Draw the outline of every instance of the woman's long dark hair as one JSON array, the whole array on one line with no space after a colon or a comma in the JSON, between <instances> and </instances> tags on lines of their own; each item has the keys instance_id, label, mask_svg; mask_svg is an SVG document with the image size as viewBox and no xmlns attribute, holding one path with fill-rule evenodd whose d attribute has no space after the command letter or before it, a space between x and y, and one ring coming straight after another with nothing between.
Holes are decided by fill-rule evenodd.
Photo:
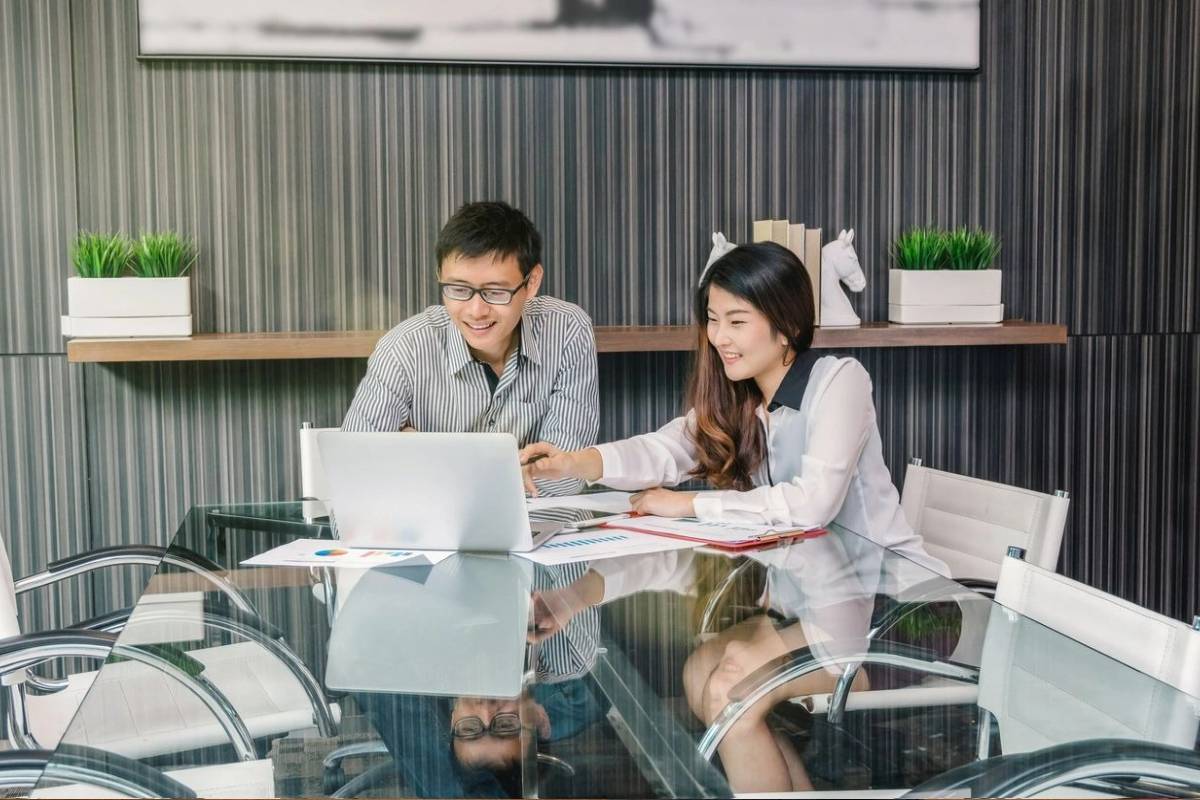
<instances>
[{"instance_id":1,"label":"woman's long dark hair","mask_svg":"<svg viewBox=\"0 0 1200 800\"><path fill-rule=\"evenodd\" d=\"M746 490L753 487L753 475L766 456L766 442L755 411L764 399L754 379L732 381L725 376L722 361L707 337L709 287L716 286L746 301L766 316L774 331L785 335L796 357L811 348L814 328L814 300L812 284L800 259L788 249L774 243L740 245L717 260L705 274L695 294L698 351L688 389L688 404L694 413L694 427L689 431L697 447L698 463L691 475L704 479L716 488Z\"/></svg>"}]
</instances>

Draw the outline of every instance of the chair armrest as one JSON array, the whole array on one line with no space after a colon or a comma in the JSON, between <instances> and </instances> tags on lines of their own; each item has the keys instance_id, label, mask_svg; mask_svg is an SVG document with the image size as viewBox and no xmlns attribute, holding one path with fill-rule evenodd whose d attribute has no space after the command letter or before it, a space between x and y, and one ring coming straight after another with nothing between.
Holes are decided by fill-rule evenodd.
<instances>
[{"instance_id":1,"label":"chair armrest","mask_svg":"<svg viewBox=\"0 0 1200 800\"><path fill-rule=\"evenodd\" d=\"M1025 797L1034 796L1074 783L1115 778L1130 778L1160 780L1183 785L1193 792L1200 790L1200 754L1193 750L1146 741L1125 739L1094 739L1064 743L1035 751L994 757L953 769L917 787L906 796L915 797L963 796L992 797L1010 796Z\"/></svg>"},{"instance_id":2,"label":"chair armrest","mask_svg":"<svg viewBox=\"0 0 1200 800\"><path fill-rule=\"evenodd\" d=\"M118 545L99 548L95 550L70 555L51 562L47 565L45 572L52 575L73 574L110 565L136 564L157 566L166 553L166 548L152 545Z\"/></svg>"},{"instance_id":3,"label":"chair armrest","mask_svg":"<svg viewBox=\"0 0 1200 800\"><path fill-rule=\"evenodd\" d=\"M62 657L79 657L105 660L116 644L117 635L109 633L90 631L51 631L34 633L10 637L0 640L0 675L23 669L44 660Z\"/></svg>"},{"instance_id":4,"label":"chair armrest","mask_svg":"<svg viewBox=\"0 0 1200 800\"><path fill-rule=\"evenodd\" d=\"M990 598L994 598L997 587L997 583L994 581L983 579L962 578L964 579L955 579L955 582L963 586Z\"/></svg>"},{"instance_id":5,"label":"chair armrest","mask_svg":"<svg viewBox=\"0 0 1200 800\"><path fill-rule=\"evenodd\" d=\"M235 623L241 628L253 630L266 637L275 640L282 640L284 635L281 629L263 619L255 613L246 613L231 607L220 610L207 610L202 612L205 619L212 617L220 617ZM111 612L68 626L69 630L94 630L118 632L124 629L135 608L131 606ZM172 619L187 621L196 619L185 614L171 614ZM158 610L152 611L143 608L142 614L158 614Z\"/></svg>"},{"instance_id":6,"label":"chair armrest","mask_svg":"<svg viewBox=\"0 0 1200 800\"><path fill-rule=\"evenodd\" d=\"M14 789L32 790L44 777L55 784L72 783L113 791L129 797L168 797L193 798L197 796L190 788L156 769L140 762L117 754L79 745L63 744L56 751L40 750L16 750L0 752L0 787Z\"/></svg>"},{"instance_id":7,"label":"chair armrest","mask_svg":"<svg viewBox=\"0 0 1200 800\"><path fill-rule=\"evenodd\" d=\"M811 647L799 648L764 664L733 688L730 702L704 734L697 748L704 758L711 759L720 742L736 722L760 700L777 688L795 679L831 666L856 667L863 664L883 664L972 683L978 681L978 669L938 659L937 654L930 650L896 642L865 639L847 643L845 655L821 656ZM837 642L822 643L822 649L836 648Z\"/></svg>"},{"instance_id":8,"label":"chair armrest","mask_svg":"<svg viewBox=\"0 0 1200 800\"><path fill-rule=\"evenodd\" d=\"M15 582L15 590L18 595L39 587L53 584L70 577L107 567L132 565L156 566L163 562L194 573L211 584L241 612L249 614L258 613L235 585L223 577L224 568L194 551L178 546L167 548L149 545L117 545L69 556L50 563L44 571L24 577Z\"/></svg>"},{"instance_id":9,"label":"chair armrest","mask_svg":"<svg viewBox=\"0 0 1200 800\"><path fill-rule=\"evenodd\" d=\"M23 669L53 658L74 657L106 659L113 653L131 660L143 660L136 655L142 653L164 661L192 677L203 673L204 665L181 650L169 645L118 646L117 633L86 630L60 630L19 635L0 640L0 676ZM132 656L129 651L137 651Z\"/></svg>"}]
</instances>

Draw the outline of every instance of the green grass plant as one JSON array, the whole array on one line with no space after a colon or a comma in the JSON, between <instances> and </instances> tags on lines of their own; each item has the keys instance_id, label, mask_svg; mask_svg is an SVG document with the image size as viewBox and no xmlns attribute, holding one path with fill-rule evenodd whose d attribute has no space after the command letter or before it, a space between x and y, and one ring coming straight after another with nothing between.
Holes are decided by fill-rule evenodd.
<instances>
[{"instance_id":1,"label":"green grass plant","mask_svg":"<svg viewBox=\"0 0 1200 800\"><path fill-rule=\"evenodd\" d=\"M84 231L78 234L70 249L70 258L79 276L86 278L109 278L118 277L130 263L133 255L134 245L122 234L98 234Z\"/></svg>"},{"instance_id":2,"label":"green grass plant","mask_svg":"<svg viewBox=\"0 0 1200 800\"><path fill-rule=\"evenodd\" d=\"M979 229L959 228L949 232L930 227L910 229L897 238L891 247L890 254L898 269L907 270L981 270L991 268L1000 251L1000 243L994 235Z\"/></svg>"},{"instance_id":3,"label":"green grass plant","mask_svg":"<svg viewBox=\"0 0 1200 800\"><path fill-rule=\"evenodd\" d=\"M953 270L977 270L988 269L994 262L1000 251L1000 245L995 236L980 229L970 230L962 227L945 234L945 268Z\"/></svg>"},{"instance_id":4,"label":"green grass plant","mask_svg":"<svg viewBox=\"0 0 1200 800\"><path fill-rule=\"evenodd\" d=\"M903 234L894 241L891 250L891 255L898 269L907 270L930 270L941 269L945 253L945 234L933 228L913 228Z\"/></svg>"},{"instance_id":5,"label":"green grass plant","mask_svg":"<svg viewBox=\"0 0 1200 800\"><path fill-rule=\"evenodd\" d=\"M142 234L135 246L133 259L130 266L135 275L141 277L170 278L184 276L194 264L197 256L196 247L194 241L172 232L153 234Z\"/></svg>"}]
</instances>

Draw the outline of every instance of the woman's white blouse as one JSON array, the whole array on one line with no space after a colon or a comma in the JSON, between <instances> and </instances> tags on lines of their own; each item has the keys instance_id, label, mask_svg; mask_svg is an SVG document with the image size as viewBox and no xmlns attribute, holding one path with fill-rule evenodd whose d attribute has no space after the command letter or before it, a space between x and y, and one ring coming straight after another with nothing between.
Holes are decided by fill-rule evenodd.
<instances>
[{"instance_id":1,"label":"woman's white blouse","mask_svg":"<svg viewBox=\"0 0 1200 800\"><path fill-rule=\"evenodd\" d=\"M733 521L807 528L824 527L832 521L943 574L949 574L945 564L924 552L922 541L905 520L883 456L869 375L857 359L826 356L815 360L807 379L785 377L768 411L758 408L758 416L766 431L768 457L753 479L757 488L747 491L710 491L698 493L694 505L697 517L705 521ZM688 432L694 416L689 412L652 433L598 446L603 462L602 482L612 488L628 490L677 485L687 479L697 464L695 444Z\"/></svg>"}]
</instances>

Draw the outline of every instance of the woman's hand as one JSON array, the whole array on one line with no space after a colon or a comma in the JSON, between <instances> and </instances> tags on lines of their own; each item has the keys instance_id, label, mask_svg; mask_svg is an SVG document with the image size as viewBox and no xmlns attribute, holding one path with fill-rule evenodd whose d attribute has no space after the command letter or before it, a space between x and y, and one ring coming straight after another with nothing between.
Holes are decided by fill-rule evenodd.
<instances>
[{"instance_id":1,"label":"woman's hand","mask_svg":"<svg viewBox=\"0 0 1200 800\"><path fill-rule=\"evenodd\" d=\"M694 506L695 492L681 492L660 488L655 488L634 494L630 499L633 510L643 514L667 517L690 517L695 516Z\"/></svg>"},{"instance_id":2,"label":"woman's hand","mask_svg":"<svg viewBox=\"0 0 1200 800\"><path fill-rule=\"evenodd\" d=\"M599 451L593 448L574 451L564 451L549 442L538 442L521 449L519 455L522 467L525 490L530 496L537 497L538 493L534 480L550 480L564 478L574 478L591 481L597 480L602 476L603 464Z\"/></svg>"}]
</instances>

